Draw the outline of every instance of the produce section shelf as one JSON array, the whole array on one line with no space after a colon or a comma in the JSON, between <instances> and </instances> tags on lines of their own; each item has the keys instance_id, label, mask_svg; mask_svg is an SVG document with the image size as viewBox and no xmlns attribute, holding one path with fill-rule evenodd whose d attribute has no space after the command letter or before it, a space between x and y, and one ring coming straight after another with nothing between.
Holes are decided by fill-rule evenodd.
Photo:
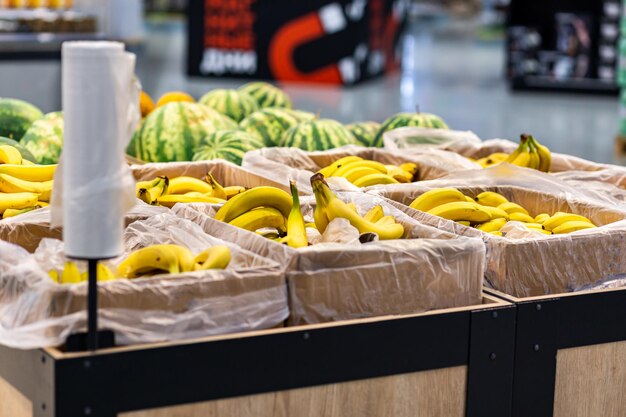
<instances>
[{"instance_id":1,"label":"produce section shelf","mask_svg":"<svg viewBox=\"0 0 626 417\"><path fill-rule=\"evenodd\" d=\"M90 34L86 33L18 33L4 34L0 33L0 60L31 59L60 59L61 44L66 41L89 40L105 40L105 35L101 33Z\"/></svg>"}]
</instances>

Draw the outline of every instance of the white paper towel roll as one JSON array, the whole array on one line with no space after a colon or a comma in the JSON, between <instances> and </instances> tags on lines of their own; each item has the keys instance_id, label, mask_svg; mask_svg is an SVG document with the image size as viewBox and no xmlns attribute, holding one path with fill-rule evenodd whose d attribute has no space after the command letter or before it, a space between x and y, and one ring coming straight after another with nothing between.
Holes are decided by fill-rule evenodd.
<instances>
[{"instance_id":1,"label":"white paper towel roll","mask_svg":"<svg viewBox=\"0 0 626 417\"><path fill-rule=\"evenodd\" d=\"M64 145L60 163L56 173L52 202L52 224L63 225L63 235L66 256L83 259L101 259L119 256L122 252L123 216L134 203L134 182L124 159L125 151L134 129L139 120L138 98L139 88L134 76L135 56L124 51L124 45L116 42L65 42L62 49L62 94L64 117Z\"/></svg>"}]
</instances>

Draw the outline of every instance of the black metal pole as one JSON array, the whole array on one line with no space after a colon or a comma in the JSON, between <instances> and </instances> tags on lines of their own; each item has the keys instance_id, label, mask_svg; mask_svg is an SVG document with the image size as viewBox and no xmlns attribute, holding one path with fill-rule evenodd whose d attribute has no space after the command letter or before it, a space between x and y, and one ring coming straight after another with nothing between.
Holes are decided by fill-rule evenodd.
<instances>
[{"instance_id":1,"label":"black metal pole","mask_svg":"<svg viewBox=\"0 0 626 417\"><path fill-rule=\"evenodd\" d=\"M97 274L97 270L98 260L90 259L88 262L88 319L87 340L87 350L94 351L98 349L98 297Z\"/></svg>"}]
</instances>

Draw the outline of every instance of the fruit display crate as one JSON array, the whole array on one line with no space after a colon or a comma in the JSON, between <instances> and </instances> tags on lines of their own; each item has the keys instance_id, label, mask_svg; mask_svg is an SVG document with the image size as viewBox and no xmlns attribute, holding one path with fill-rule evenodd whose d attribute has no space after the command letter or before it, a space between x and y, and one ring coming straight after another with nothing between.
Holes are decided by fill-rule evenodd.
<instances>
[{"instance_id":1,"label":"fruit display crate","mask_svg":"<svg viewBox=\"0 0 626 417\"><path fill-rule=\"evenodd\" d=\"M513 417L531 416L536 417L596 416L611 417L623 416L626 409L626 335L626 288L590 291L524 298L516 298L494 290L487 292L516 304L515 366L514 370Z\"/></svg>"},{"instance_id":2,"label":"fruit display crate","mask_svg":"<svg viewBox=\"0 0 626 417\"><path fill-rule=\"evenodd\" d=\"M498 417L510 415L513 372L515 305L487 294L482 305L436 311L408 316L392 316L227 335L187 341L105 349L91 353L67 353L55 348L26 351L0 347L0 417L66 417L75 416L108 417L133 417L230 415L245 416L366 416L393 415L397 416Z\"/></svg>"}]
</instances>

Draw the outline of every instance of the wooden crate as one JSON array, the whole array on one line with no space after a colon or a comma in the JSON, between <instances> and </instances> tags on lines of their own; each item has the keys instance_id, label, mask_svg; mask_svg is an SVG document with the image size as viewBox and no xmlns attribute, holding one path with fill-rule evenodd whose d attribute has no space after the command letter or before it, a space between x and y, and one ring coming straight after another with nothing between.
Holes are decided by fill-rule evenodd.
<instances>
[{"instance_id":1,"label":"wooden crate","mask_svg":"<svg viewBox=\"0 0 626 417\"><path fill-rule=\"evenodd\" d=\"M509 415L512 387L513 341L515 306L486 294L483 305L435 311L411 316L395 316L261 331L180 342L107 349L93 353L65 353L58 349L23 351L0 347L0 417L68 417L72 416L123 417L233 416L242 417L304 416L345 417L391 416L450 417L500 417Z\"/></svg>"},{"instance_id":2,"label":"wooden crate","mask_svg":"<svg viewBox=\"0 0 626 417\"><path fill-rule=\"evenodd\" d=\"M515 343L516 347L514 376L513 417L599 417L623 417L626 412L626 289L617 289L589 291L548 296L517 298L492 290L487 291L517 305L517 310Z\"/></svg>"}]
</instances>

